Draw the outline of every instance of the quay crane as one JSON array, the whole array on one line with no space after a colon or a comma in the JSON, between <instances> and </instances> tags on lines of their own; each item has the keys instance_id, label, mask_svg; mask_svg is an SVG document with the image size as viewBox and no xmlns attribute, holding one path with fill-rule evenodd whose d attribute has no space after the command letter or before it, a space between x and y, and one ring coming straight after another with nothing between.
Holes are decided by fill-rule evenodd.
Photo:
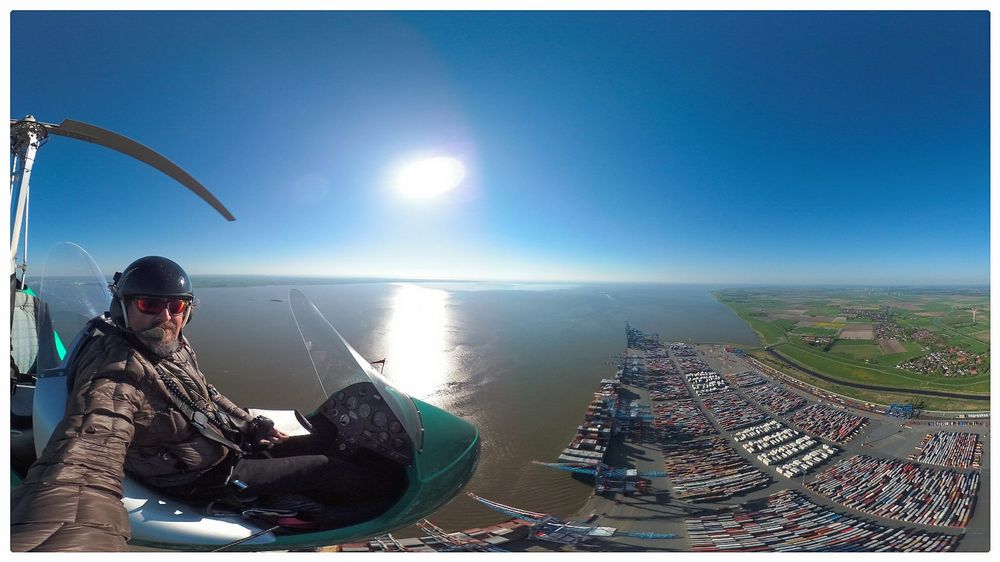
<instances>
[{"instance_id":1,"label":"quay crane","mask_svg":"<svg viewBox=\"0 0 1000 562\"><path fill-rule=\"evenodd\" d=\"M549 468L594 477L595 491L602 493L608 491L615 491L620 488L624 494L629 495L636 493L644 494L648 492L649 483L645 478L663 477L667 475L666 471L639 471L635 469L611 467L602 463L594 467L587 467L566 463L546 463L538 461L532 461L532 463Z\"/></svg>"},{"instance_id":2,"label":"quay crane","mask_svg":"<svg viewBox=\"0 0 1000 562\"><path fill-rule=\"evenodd\" d=\"M603 398L604 407L610 415L614 433L625 433L634 438L640 438L646 426L654 420L654 416L649 410L649 406L631 402L622 405L616 397L608 395Z\"/></svg>"},{"instance_id":3,"label":"quay crane","mask_svg":"<svg viewBox=\"0 0 1000 562\"><path fill-rule=\"evenodd\" d=\"M616 477L626 476L628 471L636 469L610 467L602 464L596 467L584 467L566 463L548 463L537 461L532 461L533 464L564 471L595 476ZM636 474L641 477L666 477L667 471L643 471Z\"/></svg>"},{"instance_id":4,"label":"quay crane","mask_svg":"<svg viewBox=\"0 0 1000 562\"><path fill-rule=\"evenodd\" d=\"M655 417L648 411L650 406L639 404L631 403L621 408L615 407L615 400L609 396L604 399L606 408L608 409L611 415L615 420L624 421L633 421L637 419L644 421L652 421Z\"/></svg>"},{"instance_id":5,"label":"quay crane","mask_svg":"<svg viewBox=\"0 0 1000 562\"><path fill-rule=\"evenodd\" d=\"M409 550L403 545L390 533L385 534L372 537L371 542L378 544L380 549L385 552L406 552Z\"/></svg>"},{"instance_id":6,"label":"quay crane","mask_svg":"<svg viewBox=\"0 0 1000 562\"><path fill-rule=\"evenodd\" d=\"M589 539L594 538L627 537L652 540L657 539L675 539L678 535L667 533L643 532L625 532L613 527L587 525L577 521L568 521L562 520L550 514L527 511L481 497L469 491L467 495L487 507L510 517L526 521L531 524L529 538L570 545L580 545Z\"/></svg>"},{"instance_id":7,"label":"quay crane","mask_svg":"<svg viewBox=\"0 0 1000 562\"><path fill-rule=\"evenodd\" d=\"M426 519L416 522L416 526L426 533L439 548L430 547L423 541L418 542L419 548L410 548L417 545L405 543L389 533L372 537L369 542L378 545L378 552L425 552L429 549L438 552L452 552L456 551L479 552L509 552L483 540L460 533L454 533L450 534L437 525Z\"/></svg>"},{"instance_id":8,"label":"quay crane","mask_svg":"<svg viewBox=\"0 0 1000 562\"><path fill-rule=\"evenodd\" d=\"M498 547L480 539L461 534L449 534L435 524L426 519L417 522L416 525L430 536L438 541L439 544L448 545L443 551L498 552L507 552L507 550Z\"/></svg>"}]
</instances>

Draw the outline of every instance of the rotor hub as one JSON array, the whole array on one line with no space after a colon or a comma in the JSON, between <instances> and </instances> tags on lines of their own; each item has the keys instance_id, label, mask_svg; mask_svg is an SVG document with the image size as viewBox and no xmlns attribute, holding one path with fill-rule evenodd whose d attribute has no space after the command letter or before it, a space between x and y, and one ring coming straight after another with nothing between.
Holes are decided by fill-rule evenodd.
<instances>
[{"instance_id":1,"label":"rotor hub","mask_svg":"<svg viewBox=\"0 0 1000 562\"><path fill-rule=\"evenodd\" d=\"M33 116L29 115L24 118L11 124L10 135L12 153L16 154L21 151L29 144L35 144L36 149L47 139L48 133L44 125L36 121Z\"/></svg>"}]
</instances>

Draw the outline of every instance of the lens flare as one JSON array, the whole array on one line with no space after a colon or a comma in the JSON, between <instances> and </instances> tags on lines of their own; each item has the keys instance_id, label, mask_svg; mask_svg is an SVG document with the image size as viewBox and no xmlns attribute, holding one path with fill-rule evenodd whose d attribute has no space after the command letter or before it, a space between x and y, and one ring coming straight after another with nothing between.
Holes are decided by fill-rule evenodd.
<instances>
[{"instance_id":1,"label":"lens flare","mask_svg":"<svg viewBox=\"0 0 1000 562\"><path fill-rule=\"evenodd\" d=\"M395 176L394 186L399 193L405 196L415 198L428 198L440 195L458 186L465 177L465 167L459 160L449 157L435 157L418 160L407 164L398 170Z\"/></svg>"}]
</instances>

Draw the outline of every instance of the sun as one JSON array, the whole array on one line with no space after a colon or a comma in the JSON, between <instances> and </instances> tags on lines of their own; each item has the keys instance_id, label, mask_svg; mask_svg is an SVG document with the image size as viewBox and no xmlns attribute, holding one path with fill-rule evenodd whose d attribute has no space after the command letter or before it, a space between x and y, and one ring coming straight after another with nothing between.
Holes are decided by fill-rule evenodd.
<instances>
[{"instance_id":1,"label":"sun","mask_svg":"<svg viewBox=\"0 0 1000 562\"><path fill-rule=\"evenodd\" d=\"M433 157L418 160L405 164L397 170L393 183L396 190L402 195L413 198L429 198L438 196L458 186L465 177L465 167L459 160L449 157Z\"/></svg>"}]
</instances>

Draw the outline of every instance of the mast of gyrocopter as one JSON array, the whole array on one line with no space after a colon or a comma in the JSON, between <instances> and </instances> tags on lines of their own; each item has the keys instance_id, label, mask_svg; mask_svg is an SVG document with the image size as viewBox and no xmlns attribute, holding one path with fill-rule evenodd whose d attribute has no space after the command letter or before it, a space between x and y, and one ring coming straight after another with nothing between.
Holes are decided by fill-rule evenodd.
<instances>
[{"instance_id":1,"label":"mast of gyrocopter","mask_svg":"<svg viewBox=\"0 0 1000 562\"><path fill-rule=\"evenodd\" d=\"M11 175L11 205L14 215L11 224L10 247L10 272L13 276L20 268L23 279L27 258L27 224L30 176L36 152L47 138L47 133L43 125L36 122L33 117L29 116L11 125L11 149L13 156L13 167ZM25 234L21 266L16 263L16 256L23 230Z\"/></svg>"},{"instance_id":2,"label":"mast of gyrocopter","mask_svg":"<svg viewBox=\"0 0 1000 562\"><path fill-rule=\"evenodd\" d=\"M85 123L67 119L58 125L36 121L32 115L19 120L11 120L11 149L13 157L11 179L11 207L14 214L11 221L10 250L10 273L15 276L19 271L22 282L27 269L28 213L30 198L30 177L36 153L45 142L50 134L84 141L103 146L134 158L164 173L189 189L214 208L230 222L236 219L221 202L193 177L168 159L149 148L133 140L108 130ZM17 258L19 248L21 252L20 264Z\"/></svg>"}]
</instances>

